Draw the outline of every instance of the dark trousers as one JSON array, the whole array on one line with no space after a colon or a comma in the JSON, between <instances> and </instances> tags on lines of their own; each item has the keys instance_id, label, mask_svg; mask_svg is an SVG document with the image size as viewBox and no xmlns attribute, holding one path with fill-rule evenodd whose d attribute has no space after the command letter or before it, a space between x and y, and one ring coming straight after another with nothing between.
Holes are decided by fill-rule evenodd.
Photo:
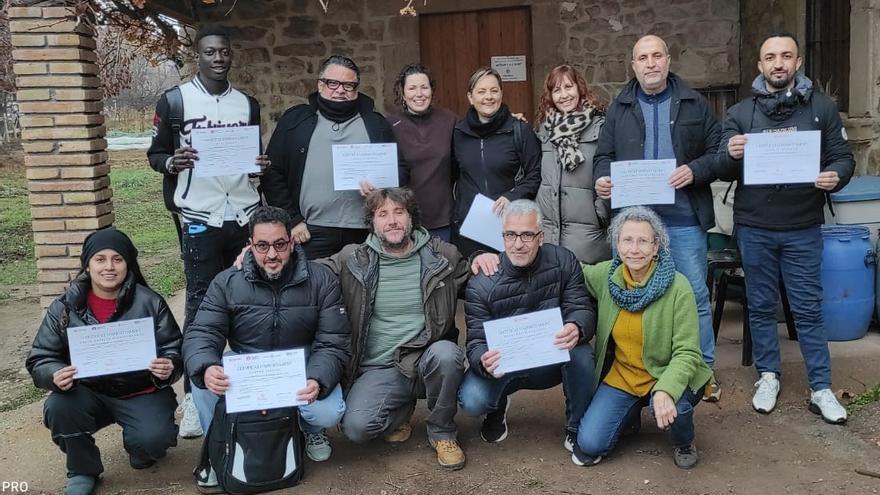
<instances>
[{"instance_id":1,"label":"dark trousers","mask_svg":"<svg viewBox=\"0 0 880 495\"><path fill-rule=\"evenodd\" d=\"M166 450L176 445L178 428L174 421L174 414L177 404L174 392L170 387L155 392L124 399L115 398L95 392L85 386L79 385L66 392L52 392L44 403L44 423L51 432L53 440L67 456L66 464L69 477L76 475L98 476L104 470L93 434L105 426L116 423L122 427L123 445L130 458L133 467L142 467L165 456Z\"/></svg>"},{"instance_id":2,"label":"dark trousers","mask_svg":"<svg viewBox=\"0 0 880 495\"><path fill-rule=\"evenodd\" d=\"M248 241L249 231L247 226L240 226L234 221L227 221L219 228L200 223L186 222L183 226L183 255L186 289L185 318L182 331L186 333L195 316L208 287L216 275L231 265ZM184 385L185 392L189 393L191 388L187 373Z\"/></svg>"},{"instance_id":3,"label":"dark trousers","mask_svg":"<svg viewBox=\"0 0 880 495\"><path fill-rule=\"evenodd\" d=\"M349 244L359 244L364 242L369 232L367 229L355 229L319 226L315 225L308 225L310 236L310 240L302 245L308 259L311 260L330 256L337 253L345 246Z\"/></svg>"}]
</instances>

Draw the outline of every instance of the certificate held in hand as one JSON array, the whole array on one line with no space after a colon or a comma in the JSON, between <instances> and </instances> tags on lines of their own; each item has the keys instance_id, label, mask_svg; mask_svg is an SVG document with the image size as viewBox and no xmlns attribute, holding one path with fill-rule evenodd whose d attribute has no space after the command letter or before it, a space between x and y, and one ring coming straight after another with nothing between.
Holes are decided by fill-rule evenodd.
<instances>
[{"instance_id":1,"label":"certificate held in hand","mask_svg":"<svg viewBox=\"0 0 880 495\"><path fill-rule=\"evenodd\" d=\"M488 349L500 351L500 360L496 373L505 373L570 361L569 351L557 348L553 342L556 335L562 330L563 325L560 308L545 310L483 322Z\"/></svg>"},{"instance_id":2,"label":"certificate held in hand","mask_svg":"<svg viewBox=\"0 0 880 495\"><path fill-rule=\"evenodd\" d=\"M78 379L148 369L151 361L157 357L156 353L155 330L153 317L121 321L89 326L71 327L67 329L68 342L71 364L77 371L74 377Z\"/></svg>"},{"instance_id":3,"label":"certificate held in hand","mask_svg":"<svg viewBox=\"0 0 880 495\"><path fill-rule=\"evenodd\" d=\"M306 387L306 364L304 348L223 356L224 373L229 377L230 386L226 393L226 406L229 413L271 409L303 405L307 403L297 399L297 392Z\"/></svg>"},{"instance_id":4,"label":"certificate held in hand","mask_svg":"<svg viewBox=\"0 0 880 495\"><path fill-rule=\"evenodd\" d=\"M260 173L260 169L255 162L257 157L260 153L260 139L259 126L233 126L231 127L205 128L193 128L191 134L191 144L198 154L198 160L194 162L193 173L195 177L208 177L238 175Z\"/></svg>"},{"instance_id":5,"label":"certificate held in hand","mask_svg":"<svg viewBox=\"0 0 880 495\"><path fill-rule=\"evenodd\" d=\"M615 209L638 205L652 205L675 204L675 190L668 182L676 167L676 161L672 159L664 159L662 160L636 160L611 162L610 175L613 186L611 200L611 207Z\"/></svg>"},{"instance_id":6,"label":"certificate held in hand","mask_svg":"<svg viewBox=\"0 0 880 495\"><path fill-rule=\"evenodd\" d=\"M367 181L377 188L397 187L399 185L397 143L376 143L374 144L364 144L332 145L334 191L359 190L361 181Z\"/></svg>"},{"instance_id":7,"label":"certificate held in hand","mask_svg":"<svg viewBox=\"0 0 880 495\"><path fill-rule=\"evenodd\" d=\"M821 131L799 131L797 132L770 132L746 134L746 142L744 150L743 175L743 185L763 185L795 183L815 183L820 171Z\"/></svg>"}]
</instances>

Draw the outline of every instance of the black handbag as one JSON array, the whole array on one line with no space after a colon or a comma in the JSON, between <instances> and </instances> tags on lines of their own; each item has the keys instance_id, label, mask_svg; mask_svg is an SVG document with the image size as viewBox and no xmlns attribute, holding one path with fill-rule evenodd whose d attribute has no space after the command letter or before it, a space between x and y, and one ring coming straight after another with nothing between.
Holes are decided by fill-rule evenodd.
<instances>
[{"instance_id":1,"label":"black handbag","mask_svg":"<svg viewBox=\"0 0 880 495\"><path fill-rule=\"evenodd\" d=\"M220 488L231 495L257 493L295 486L301 481L304 473L304 435L299 426L299 409L294 407L235 413L227 413L225 401L222 397L216 404L213 419L203 444L201 464L197 471L213 466Z\"/></svg>"}]
</instances>

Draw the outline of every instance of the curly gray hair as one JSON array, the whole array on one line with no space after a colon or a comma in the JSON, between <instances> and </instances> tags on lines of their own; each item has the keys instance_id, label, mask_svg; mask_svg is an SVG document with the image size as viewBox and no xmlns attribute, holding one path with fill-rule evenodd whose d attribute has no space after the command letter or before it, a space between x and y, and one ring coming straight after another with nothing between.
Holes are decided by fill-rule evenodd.
<instances>
[{"instance_id":1,"label":"curly gray hair","mask_svg":"<svg viewBox=\"0 0 880 495\"><path fill-rule=\"evenodd\" d=\"M502 211L501 218L503 223L509 215L522 216L532 214L534 213L537 217L537 222L539 229L543 222L543 215L537 203L531 200L525 199L520 199L510 202Z\"/></svg>"},{"instance_id":2,"label":"curly gray hair","mask_svg":"<svg viewBox=\"0 0 880 495\"><path fill-rule=\"evenodd\" d=\"M624 224L629 221L634 222L642 222L647 223L651 226L654 233L654 239L658 246L661 252L668 252L670 243L668 233L665 226L659 216L652 210L643 206L628 207L623 209L615 215L609 227L609 234L608 238L613 247L618 243L621 229Z\"/></svg>"}]
</instances>

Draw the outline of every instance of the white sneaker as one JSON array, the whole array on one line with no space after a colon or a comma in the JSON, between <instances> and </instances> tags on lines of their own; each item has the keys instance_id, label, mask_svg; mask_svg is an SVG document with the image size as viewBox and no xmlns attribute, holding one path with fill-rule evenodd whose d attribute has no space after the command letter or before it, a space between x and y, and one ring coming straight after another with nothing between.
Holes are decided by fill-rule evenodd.
<instances>
[{"instance_id":1,"label":"white sneaker","mask_svg":"<svg viewBox=\"0 0 880 495\"><path fill-rule=\"evenodd\" d=\"M198 472L197 481L197 490L203 494L213 494L224 493L220 487L214 469L210 467L207 471L203 469Z\"/></svg>"},{"instance_id":2,"label":"white sneaker","mask_svg":"<svg viewBox=\"0 0 880 495\"><path fill-rule=\"evenodd\" d=\"M330 442L324 430L319 431L321 432L313 433L305 433L306 444L305 451L306 455L312 460L316 462L322 462L327 460L331 457L332 450Z\"/></svg>"},{"instance_id":3,"label":"white sneaker","mask_svg":"<svg viewBox=\"0 0 880 495\"><path fill-rule=\"evenodd\" d=\"M767 414L771 412L775 407L777 398L779 393L780 385L776 374L772 372L762 372L759 380L755 384L756 390L752 400L753 407L757 412Z\"/></svg>"},{"instance_id":4,"label":"white sneaker","mask_svg":"<svg viewBox=\"0 0 880 495\"><path fill-rule=\"evenodd\" d=\"M813 413L821 415L824 421L831 424L844 424L847 420L847 412L845 408L841 406L833 393L830 389L824 389L817 391L812 391L809 409Z\"/></svg>"},{"instance_id":5,"label":"white sneaker","mask_svg":"<svg viewBox=\"0 0 880 495\"><path fill-rule=\"evenodd\" d=\"M201 437L204 433L200 424L197 409L193 400L191 393L187 393L181 406L182 416L179 426L179 436L183 438L196 438Z\"/></svg>"}]
</instances>

